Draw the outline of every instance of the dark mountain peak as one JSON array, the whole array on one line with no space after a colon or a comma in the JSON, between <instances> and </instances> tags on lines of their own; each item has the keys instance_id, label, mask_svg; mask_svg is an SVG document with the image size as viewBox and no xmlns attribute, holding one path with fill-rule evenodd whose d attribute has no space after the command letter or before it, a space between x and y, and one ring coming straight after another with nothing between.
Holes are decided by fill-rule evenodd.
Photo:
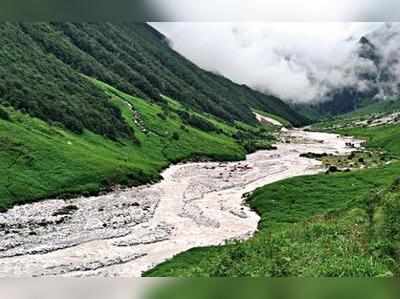
<instances>
[{"instance_id":1,"label":"dark mountain peak","mask_svg":"<svg viewBox=\"0 0 400 299\"><path fill-rule=\"evenodd\" d=\"M362 36L359 41L359 45L358 52L359 57L373 61L375 64L379 64L380 60L380 58L376 47L367 37L363 36Z\"/></svg>"},{"instance_id":2,"label":"dark mountain peak","mask_svg":"<svg viewBox=\"0 0 400 299\"><path fill-rule=\"evenodd\" d=\"M375 47L370 41L367 37L363 36L362 36L359 41L360 44L363 45L368 45L375 48Z\"/></svg>"}]
</instances>

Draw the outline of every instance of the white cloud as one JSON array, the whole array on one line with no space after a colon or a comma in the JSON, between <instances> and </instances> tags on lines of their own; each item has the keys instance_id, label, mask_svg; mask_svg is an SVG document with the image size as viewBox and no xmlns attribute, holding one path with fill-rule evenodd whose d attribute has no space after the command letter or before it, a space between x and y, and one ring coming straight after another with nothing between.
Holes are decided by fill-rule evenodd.
<instances>
[{"instance_id":1,"label":"white cloud","mask_svg":"<svg viewBox=\"0 0 400 299\"><path fill-rule=\"evenodd\" d=\"M302 102L322 100L331 89L352 85L360 89L365 88L365 82L358 82L355 75L373 67L369 62L353 56L354 48L359 38L364 34L383 25L379 23L156 23L151 24L167 35L173 43L174 48L202 67L222 74L239 83L244 83L287 100L302 101Z\"/></svg>"}]
</instances>

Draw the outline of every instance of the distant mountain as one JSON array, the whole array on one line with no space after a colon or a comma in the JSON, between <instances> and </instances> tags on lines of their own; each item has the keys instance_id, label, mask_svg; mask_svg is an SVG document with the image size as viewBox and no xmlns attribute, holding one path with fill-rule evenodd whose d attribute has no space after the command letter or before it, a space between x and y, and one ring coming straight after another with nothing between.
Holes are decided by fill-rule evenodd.
<instances>
[{"instance_id":1,"label":"distant mountain","mask_svg":"<svg viewBox=\"0 0 400 299\"><path fill-rule=\"evenodd\" d=\"M123 119L118 108L112 105L104 94L82 75L100 80L129 94L160 103L164 101L161 95L166 95L197 111L211 114L229 122L240 121L251 124L257 122L250 108L257 108L281 116L296 125L303 125L306 120L277 98L254 91L248 87L235 84L221 76L204 71L171 49L165 37L148 25L131 23L117 24L104 23L100 24L78 23L0 23L0 59L2 66L0 70L0 104L8 105L48 122L61 124L70 130L79 133L86 129L101 135L116 139L129 136L133 134Z\"/></svg>"},{"instance_id":2,"label":"distant mountain","mask_svg":"<svg viewBox=\"0 0 400 299\"><path fill-rule=\"evenodd\" d=\"M349 67L344 70L354 76L354 82L349 86L334 90L327 94L327 100L320 103L309 105L298 105L297 108L305 114L317 118L330 115L337 115L351 112L360 109L364 109L368 111L365 107L372 104L376 107L380 105L386 107L393 106L386 103L388 101L393 102L399 99L400 81L400 24L385 24L376 30L360 38L356 43L354 47L354 53Z\"/></svg>"}]
</instances>

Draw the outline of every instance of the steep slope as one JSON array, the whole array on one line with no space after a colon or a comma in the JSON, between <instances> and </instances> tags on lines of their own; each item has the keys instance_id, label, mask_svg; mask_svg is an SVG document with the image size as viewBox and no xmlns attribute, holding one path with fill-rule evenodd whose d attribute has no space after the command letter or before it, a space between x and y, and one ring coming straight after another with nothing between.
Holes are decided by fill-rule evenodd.
<instances>
[{"instance_id":1,"label":"steep slope","mask_svg":"<svg viewBox=\"0 0 400 299\"><path fill-rule=\"evenodd\" d=\"M221 160L232 160L244 158L245 153L271 147L271 129L258 124L251 109L257 109L283 117L295 125L302 125L305 120L280 100L254 91L247 87L238 85L220 76L204 71L171 49L163 36L146 24L4 23L0 24L0 135L0 210L16 204L49 197L74 193L92 193L107 189L117 184L129 185L145 183L159 178L159 172L170 163L192 158L204 157Z\"/></svg>"},{"instance_id":2,"label":"steep slope","mask_svg":"<svg viewBox=\"0 0 400 299\"><path fill-rule=\"evenodd\" d=\"M0 23L0 38L2 46L0 50L0 104L10 105L16 109L52 123L60 123L73 132L82 133L83 129L87 129L110 138L128 137L132 134L122 118L119 110L112 105L105 94L100 91L92 84L80 76L75 71L52 55L44 52L40 46L34 42L32 38L22 30L21 25L9 23Z\"/></svg>"},{"instance_id":3,"label":"steep slope","mask_svg":"<svg viewBox=\"0 0 400 299\"><path fill-rule=\"evenodd\" d=\"M263 148L269 148L273 139L270 133L272 128L262 127L253 127L240 123L229 125L210 115L199 114L166 97L166 103L162 106L131 96L97 80L85 78L111 99L111 103L120 109L122 118L130 130L135 131L136 143L127 138L115 141L87 130L78 135L56 124L50 124L9 107L0 107L0 211L19 203L24 203L39 199L62 195L68 197L77 193L84 194L93 194L119 184L130 186L150 182L159 179L159 172L171 163L188 159L196 159L235 160L244 158L245 152ZM188 118L179 116L188 114Z\"/></svg>"},{"instance_id":4,"label":"steep slope","mask_svg":"<svg viewBox=\"0 0 400 299\"><path fill-rule=\"evenodd\" d=\"M50 59L57 58L57 63L62 63L72 69L74 73L78 72L102 81L132 95L158 102L162 101L161 94L174 98L192 109L212 114L228 121L238 120L255 124L255 119L250 108L255 108L279 115L289 120L295 125L302 125L306 120L278 99L254 91L244 86L238 85L220 76L202 70L170 48L164 36L148 25L135 23L113 24L106 23L96 24L80 23L76 24L68 23L27 23L22 24L9 24L1 25L6 34L9 26L15 27L10 36L23 36L29 39L28 43L33 44ZM29 49L24 50L29 55Z\"/></svg>"}]
</instances>

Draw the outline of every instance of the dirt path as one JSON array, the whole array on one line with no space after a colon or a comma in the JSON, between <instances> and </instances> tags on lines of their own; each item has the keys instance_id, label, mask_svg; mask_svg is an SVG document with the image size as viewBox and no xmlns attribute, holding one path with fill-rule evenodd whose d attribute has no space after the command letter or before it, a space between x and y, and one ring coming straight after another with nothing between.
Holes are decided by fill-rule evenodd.
<instances>
[{"instance_id":1,"label":"dirt path","mask_svg":"<svg viewBox=\"0 0 400 299\"><path fill-rule=\"evenodd\" d=\"M68 200L52 200L16 207L0 216L0 277L67 276L131 277L136 276L175 255L194 247L224 244L225 240L250 238L257 229L259 216L244 205L243 194L270 183L296 176L317 173L323 170L319 161L303 158L298 155L306 152L344 154L355 149L345 146L348 141L359 145L359 142L331 134L317 133L291 130L282 134L284 139L290 143L284 142L277 144L278 149L274 151L261 151L247 156L246 161L223 163L192 163L172 166L161 174L164 178L160 183L114 192L101 196Z\"/></svg>"}]
</instances>

